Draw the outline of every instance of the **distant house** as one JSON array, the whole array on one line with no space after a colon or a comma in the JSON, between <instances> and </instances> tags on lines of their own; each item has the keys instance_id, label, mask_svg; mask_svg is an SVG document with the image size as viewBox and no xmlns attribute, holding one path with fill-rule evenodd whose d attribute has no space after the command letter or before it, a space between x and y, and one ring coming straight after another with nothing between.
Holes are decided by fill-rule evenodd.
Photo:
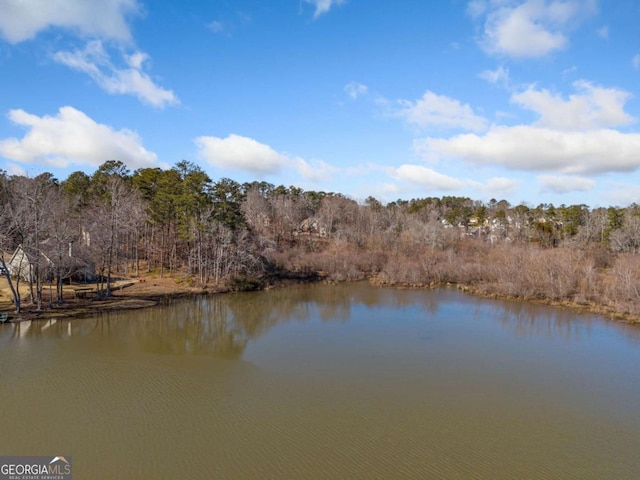
<instances>
[{"instance_id":1,"label":"distant house","mask_svg":"<svg viewBox=\"0 0 640 480\"><path fill-rule=\"evenodd\" d=\"M22 244L19 244L7 263L7 266L12 277L21 279L26 281L30 281L34 272L34 268L35 260L31 258L23 248ZM49 258L45 254L41 252L44 261L43 265L50 269L53 265L53 264Z\"/></svg>"},{"instance_id":2,"label":"distant house","mask_svg":"<svg viewBox=\"0 0 640 480\"><path fill-rule=\"evenodd\" d=\"M77 281L91 281L95 280L95 267L90 263L74 255L70 244L68 252L64 259L63 264L64 272L63 274L64 278L71 278ZM19 245L6 264L12 277L21 279L25 281L30 281L34 272L35 260L24 249L22 245ZM39 267L49 270L48 275L55 276L56 265L42 250L40 253L42 260Z\"/></svg>"},{"instance_id":3,"label":"distant house","mask_svg":"<svg viewBox=\"0 0 640 480\"><path fill-rule=\"evenodd\" d=\"M316 236L324 238L328 236L328 228L317 219L313 218L307 218L301 222L297 228L293 233L295 236L299 235L303 235Z\"/></svg>"},{"instance_id":4,"label":"distant house","mask_svg":"<svg viewBox=\"0 0 640 480\"><path fill-rule=\"evenodd\" d=\"M66 278L70 279L74 281L83 283L95 281L97 277L94 263L90 263L77 257L73 257L70 261L69 266L69 273Z\"/></svg>"}]
</instances>

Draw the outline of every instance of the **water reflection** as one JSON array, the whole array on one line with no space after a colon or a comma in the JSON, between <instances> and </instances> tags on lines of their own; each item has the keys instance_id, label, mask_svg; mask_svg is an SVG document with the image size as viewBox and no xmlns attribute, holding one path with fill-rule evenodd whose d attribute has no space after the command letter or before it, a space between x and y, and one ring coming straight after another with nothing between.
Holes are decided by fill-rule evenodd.
<instances>
[{"instance_id":1,"label":"water reflection","mask_svg":"<svg viewBox=\"0 0 640 480\"><path fill-rule=\"evenodd\" d=\"M571 310L549 307L523 302L509 302L480 299L462 294L451 288L433 291L374 288L367 284L350 285L299 287L252 293L200 296L185 299L167 300L162 306L136 311L99 314L92 318L56 321L56 320L24 322L0 326L0 344L39 338L85 337L98 340L111 339L121 348L141 349L150 353L167 354L201 354L236 358L241 356L248 343L260 337L277 325L284 322L308 322L312 317L324 322L349 322L354 308L387 308L394 312L389 319L400 318L403 309L418 308L429 318L440 314L441 306L453 304L474 313L475 318L493 318L502 326L520 336L540 336L575 340L588 336L595 325L606 325L601 317L577 314ZM634 342L640 343L640 328L617 322L614 327Z\"/></svg>"},{"instance_id":2,"label":"water reflection","mask_svg":"<svg viewBox=\"0 0 640 480\"><path fill-rule=\"evenodd\" d=\"M96 315L92 318L0 325L0 451L48 452L62 449L81 459L78 478L103 478L107 472L118 472L119 478L297 478L309 480L332 478L637 478L640 467L639 377L640 347L624 343L640 341L640 329L569 311L524 303L495 301L465 295L456 290L398 290L352 284L302 287L252 293L198 297L172 301L153 309Z\"/></svg>"},{"instance_id":3,"label":"water reflection","mask_svg":"<svg viewBox=\"0 0 640 480\"><path fill-rule=\"evenodd\" d=\"M541 337L574 341L591 337L594 329L607 326L621 332L629 340L635 343L640 343L640 326L606 319L600 316L591 314L578 312L569 308L552 307L524 301L493 301L491 302L483 302L478 308L477 315L485 315L489 313L500 322L501 326L513 332L520 337Z\"/></svg>"}]
</instances>

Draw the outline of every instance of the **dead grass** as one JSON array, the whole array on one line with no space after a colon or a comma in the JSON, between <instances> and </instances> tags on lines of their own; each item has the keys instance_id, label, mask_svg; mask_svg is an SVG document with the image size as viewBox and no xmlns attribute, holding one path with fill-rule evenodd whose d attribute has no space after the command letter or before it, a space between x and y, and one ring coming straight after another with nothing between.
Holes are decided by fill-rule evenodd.
<instances>
[{"instance_id":1,"label":"dead grass","mask_svg":"<svg viewBox=\"0 0 640 480\"><path fill-rule=\"evenodd\" d=\"M172 278L148 277L137 279L128 279L116 281L112 288L113 297L99 300L95 294L91 292L84 298L77 298L76 290L93 286L95 291L95 284L85 285L64 285L63 290L64 303L60 305L55 305L55 286L53 290L53 302L50 302L50 290L47 285L43 290L43 310L37 310L36 306L31 300L28 285L21 285L20 290L22 301L22 312L16 315L11 293L6 279L0 279L0 311L8 313L11 321L80 317L95 314L96 312L144 308L155 305L163 297L175 297L199 293L209 293L224 290L213 286L201 287L195 287L186 282Z\"/></svg>"}]
</instances>

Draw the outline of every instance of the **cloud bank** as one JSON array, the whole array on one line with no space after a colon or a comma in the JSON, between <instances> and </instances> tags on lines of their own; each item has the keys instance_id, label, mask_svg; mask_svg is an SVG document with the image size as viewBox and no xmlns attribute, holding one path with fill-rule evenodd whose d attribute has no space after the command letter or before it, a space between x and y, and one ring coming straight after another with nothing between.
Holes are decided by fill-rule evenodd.
<instances>
[{"instance_id":1,"label":"cloud bank","mask_svg":"<svg viewBox=\"0 0 640 480\"><path fill-rule=\"evenodd\" d=\"M512 103L537 114L538 118L533 124L512 126L493 125L484 133L466 133L448 137L429 137L415 140L414 150L428 160L460 159L476 165L501 166L513 170L561 173L565 174L596 175L611 172L631 172L640 168L640 133L624 133L614 128L631 124L636 120L625 111L626 102L632 97L629 93L619 89L596 86L584 79L573 83L575 93L566 97L532 86L511 96ZM552 184L549 177L545 177L546 185L553 187L553 191L558 192L557 183Z\"/></svg>"},{"instance_id":2,"label":"cloud bank","mask_svg":"<svg viewBox=\"0 0 640 480\"><path fill-rule=\"evenodd\" d=\"M463 181L447 175L438 172L432 169L418 165L404 164L399 167L394 169L390 172L392 177L400 181L411 183L433 190L446 191L458 190L463 188L467 185Z\"/></svg>"},{"instance_id":3,"label":"cloud bank","mask_svg":"<svg viewBox=\"0 0 640 480\"><path fill-rule=\"evenodd\" d=\"M142 141L138 134L130 130L117 130L107 125L97 123L84 113L70 106L60 108L57 116L47 116L39 117L19 109L10 111L8 117L15 124L29 129L22 139L12 138L0 140L0 155L17 162L26 163L40 163L55 167L66 167L70 165L81 165L98 166L110 159L120 160L132 169L157 165L157 154L148 151L142 145Z\"/></svg>"},{"instance_id":4,"label":"cloud bank","mask_svg":"<svg viewBox=\"0 0 640 480\"><path fill-rule=\"evenodd\" d=\"M577 191L587 191L591 190L596 186L596 182L588 178L576 176L562 176L542 175L537 178L538 182L541 186L543 191L546 191L561 194Z\"/></svg>"},{"instance_id":5,"label":"cloud bank","mask_svg":"<svg viewBox=\"0 0 640 480\"><path fill-rule=\"evenodd\" d=\"M572 27L582 19L594 14L597 10L595 0L578 0L558 1L536 0L517 1L511 0L474 0L468 3L467 13L475 19L483 22L483 32L479 42L482 47L487 53L517 58L531 58L542 57L558 50L564 49L568 43L568 34Z\"/></svg>"},{"instance_id":6,"label":"cloud bank","mask_svg":"<svg viewBox=\"0 0 640 480\"><path fill-rule=\"evenodd\" d=\"M622 126L632 123L636 120L624 110L626 102L632 97L630 93L619 89L598 87L585 80L574 82L573 86L577 92L565 99L544 89L540 90L530 87L524 91L513 95L510 100L524 109L532 111L539 115L538 126L563 130L588 130L602 128Z\"/></svg>"},{"instance_id":7,"label":"cloud bank","mask_svg":"<svg viewBox=\"0 0 640 480\"><path fill-rule=\"evenodd\" d=\"M421 150L441 158L458 158L477 165L500 165L512 170L554 172L569 174L601 174L609 172L631 172L640 168L640 134L627 134L614 130L608 129L580 132L568 132L533 126L495 126L483 135L465 134L454 136L450 138L427 138L418 142Z\"/></svg>"},{"instance_id":8,"label":"cloud bank","mask_svg":"<svg viewBox=\"0 0 640 480\"><path fill-rule=\"evenodd\" d=\"M0 34L4 39L13 44L32 39L40 32L52 27L57 27L69 29L83 36L94 36L121 41L130 41L131 33L127 23L127 18L141 14L141 8L137 0L30 0L26 1L18 0L6 0L0 2Z\"/></svg>"},{"instance_id":9,"label":"cloud bank","mask_svg":"<svg viewBox=\"0 0 640 480\"><path fill-rule=\"evenodd\" d=\"M234 134L231 134L225 138L212 136L198 136L194 141L198 150L198 157L216 168L250 173L262 177L276 174L286 169L292 169L307 180L315 182L327 179L338 170L323 161L308 161L298 157L294 157L278 152L268 145L259 142L251 138Z\"/></svg>"},{"instance_id":10,"label":"cloud bank","mask_svg":"<svg viewBox=\"0 0 640 480\"><path fill-rule=\"evenodd\" d=\"M446 128L461 129L473 131L478 131L486 128L487 120L474 113L472 108L467 104L463 104L456 100L443 95L439 95L431 91L426 91L422 98L414 102L404 100L400 101L400 108L395 114L410 124L423 128L431 126Z\"/></svg>"}]
</instances>

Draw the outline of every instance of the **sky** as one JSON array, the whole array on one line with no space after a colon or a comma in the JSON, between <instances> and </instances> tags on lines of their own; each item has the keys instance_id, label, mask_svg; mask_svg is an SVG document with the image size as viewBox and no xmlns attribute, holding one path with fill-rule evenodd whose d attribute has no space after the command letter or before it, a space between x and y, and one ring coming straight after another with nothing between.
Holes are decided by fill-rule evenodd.
<instances>
[{"instance_id":1,"label":"sky","mask_svg":"<svg viewBox=\"0 0 640 480\"><path fill-rule=\"evenodd\" d=\"M640 3L635 0L189 0L0 0L0 167L12 175L34 176L49 171L61 180L78 169L90 174L106 160L121 160L132 170L150 167L170 168L183 159L199 164L215 182L224 177L243 182L256 180L308 190L339 192L360 201L372 195L382 201L450 195L485 201L506 199L512 204L586 204L592 207L640 203Z\"/></svg>"}]
</instances>

